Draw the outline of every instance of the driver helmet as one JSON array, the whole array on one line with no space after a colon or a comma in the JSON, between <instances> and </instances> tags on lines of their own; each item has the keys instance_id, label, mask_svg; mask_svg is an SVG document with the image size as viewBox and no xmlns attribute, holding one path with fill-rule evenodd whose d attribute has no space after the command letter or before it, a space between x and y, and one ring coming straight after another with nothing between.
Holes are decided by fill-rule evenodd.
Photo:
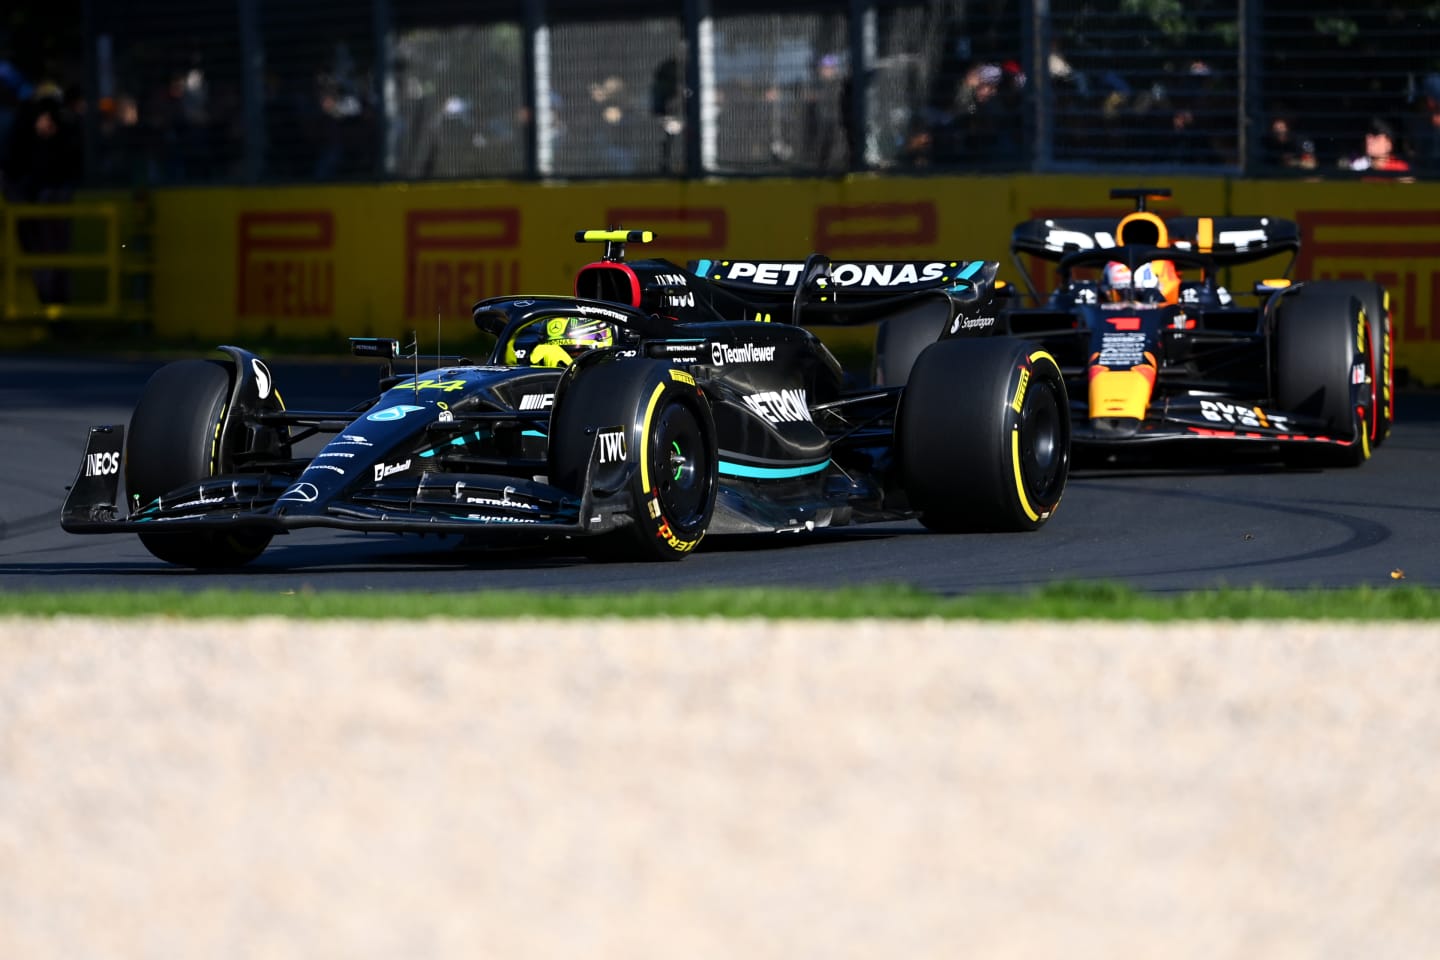
<instances>
[{"instance_id":1,"label":"driver helmet","mask_svg":"<svg viewBox=\"0 0 1440 960\"><path fill-rule=\"evenodd\" d=\"M1123 291L1127 290L1131 285L1132 280L1131 271L1126 264L1116 261L1111 261L1106 264L1101 281L1101 288L1110 300L1117 301L1124 297Z\"/></svg>"},{"instance_id":2,"label":"driver helmet","mask_svg":"<svg viewBox=\"0 0 1440 960\"><path fill-rule=\"evenodd\" d=\"M562 367L571 364L576 357L588 350L613 346L614 340L613 327L607 322L579 317L557 317L544 322L544 338L530 351L530 364L536 366Z\"/></svg>"},{"instance_id":3,"label":"driver helmet","mask_svg":"<svg viewBox=\"0 0 1440 960\"><path fill-rule=\"evenodd\" d=\"M1126 264L1116 261L1107 262L1101 282L1102 289L1112 301L1132 299L1173 303L1178 301L1180 278L1172 260L1155 260L1141 264L1132 271Z\"/></svg>"}]
</instances>

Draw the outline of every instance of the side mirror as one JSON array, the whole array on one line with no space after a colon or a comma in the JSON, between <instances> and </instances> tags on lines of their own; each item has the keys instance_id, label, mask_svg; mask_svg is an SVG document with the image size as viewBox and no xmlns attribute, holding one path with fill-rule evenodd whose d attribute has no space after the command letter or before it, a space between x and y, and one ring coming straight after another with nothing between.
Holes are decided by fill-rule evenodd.
<instances>
[{"instance_id":1,"label":"side mirror","mask_svg":"<svg viewBox=\"0 0 1440 960\"><path fill-rule=\"evenodd\" d=\"M1290 287L1292 282L1288 279L1282 278L1270 278L1256 281L1253 292L1258 295L1269 295L1277 293Z\"/></svg>"}]
</instances>

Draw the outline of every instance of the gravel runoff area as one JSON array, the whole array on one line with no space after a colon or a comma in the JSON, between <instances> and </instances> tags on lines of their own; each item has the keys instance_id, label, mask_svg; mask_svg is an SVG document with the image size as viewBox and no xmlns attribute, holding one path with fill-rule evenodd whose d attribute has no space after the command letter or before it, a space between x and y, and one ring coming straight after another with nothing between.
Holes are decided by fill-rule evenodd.
<instances>
[{"instance_id":1,"label":"gravel runoff area","mask_svg":"<svg viewBox=\"0 0 1440 960\"><path fill-rule=\"evenodd\" d=\"M454 622L97 621L0 619L0 957L13 958L710 958L1410 958L1440 955L1440 632L1435 625L1209 624L778 623L751 621Z\"/></svg>"}]
</instances>

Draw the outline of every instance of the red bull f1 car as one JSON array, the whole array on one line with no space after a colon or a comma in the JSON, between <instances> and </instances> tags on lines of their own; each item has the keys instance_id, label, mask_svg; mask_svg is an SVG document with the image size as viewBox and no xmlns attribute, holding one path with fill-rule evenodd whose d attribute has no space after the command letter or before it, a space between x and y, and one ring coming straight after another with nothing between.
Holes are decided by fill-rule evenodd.
<instances>
[{"instance_id":1,"label":"red bull f1 car","mask_svg":"<svg viewBox=\"0 0 1440 960\"><path fill-rule=\"evenodd\" d=\"M1393 347L1388 294L1378 283L1356 280L1289 280L1300 247L1297 224L1274 216L1160 217L1146 203L1171 196L1167 188L1112 189L1111 199L1133 201L1133 209L1115 217L1037 218L1015 226L1010 249L1030 297L1014 296L998 316L1003 332L1037 342L1060 363L1068 386L1076 451L1114 451L1133 444L1218 442L1278 453L1286 462L1358 466L1389 434L1393 410ZM1289 254L1282 273L1254 285L1255 305L1242 305L1218 281L1223 268ZM1027 269L1035 259L1055 263L1059 281L1047 295L1039 290Z\"/></svg>"},{"instance_id":2,"label":"red bull f1 car","mask_svg":"<svg viewBox=\"0 0 1440 960\"><path fill-rule=\"evenodd\" d=\"M163 365L146 384L128 425L94 426L61 519L70 533L135 533L156 558L190 567L232 567L256 559L276 535L307 527L463 536L484 542L528 538L568 540L596 559L680 560L708 534L793 532L851 523L917 518L934 531L1033 530L1046 523L1062 497L1069 466L1068 400L1060 367L1043 348L994 334L995 261L833 263L818 254L801 261L703 260L684 267L663 259L625 260L625 245L651 240L648 231L582 231L575 239L605 243L605 254L579 271L573 296L504 296L480 301L473 310L487 353L483 364L451 356L426 369L394 339L352 339L352 353L382 361L377 393L321 409L287 409L267 362L238 346L220 347L224 359L190 359ZM936 333L901 386L854 386L810 326L922 317Z\"/></svg>"}]
</instances>

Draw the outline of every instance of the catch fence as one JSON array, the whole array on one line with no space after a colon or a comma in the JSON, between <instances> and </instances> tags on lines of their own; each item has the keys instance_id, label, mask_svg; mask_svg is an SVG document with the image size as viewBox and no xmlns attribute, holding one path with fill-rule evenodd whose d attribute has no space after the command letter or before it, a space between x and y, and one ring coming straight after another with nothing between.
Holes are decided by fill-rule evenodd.
<instances>
[{"instance_id":1,"label":"catch fence","mask_svg":"<svg viewBox=\"0 0 1440 960\"><path fill-rule=\"evenodd\" d=\"M92 184L145 185L517 178L814 176L861 171L908 173L1095 171L1337 177L1374 175L1356 166L1376 121L1390 127L1396 151L1417 177L1440 171L1440 3L1261 0L925 0L763 3L750 0L576 2L572 0L296 2L289 0L132 0L124 4L90 3L87 21L87 167Z\"/></svg>"}]
</instances>

